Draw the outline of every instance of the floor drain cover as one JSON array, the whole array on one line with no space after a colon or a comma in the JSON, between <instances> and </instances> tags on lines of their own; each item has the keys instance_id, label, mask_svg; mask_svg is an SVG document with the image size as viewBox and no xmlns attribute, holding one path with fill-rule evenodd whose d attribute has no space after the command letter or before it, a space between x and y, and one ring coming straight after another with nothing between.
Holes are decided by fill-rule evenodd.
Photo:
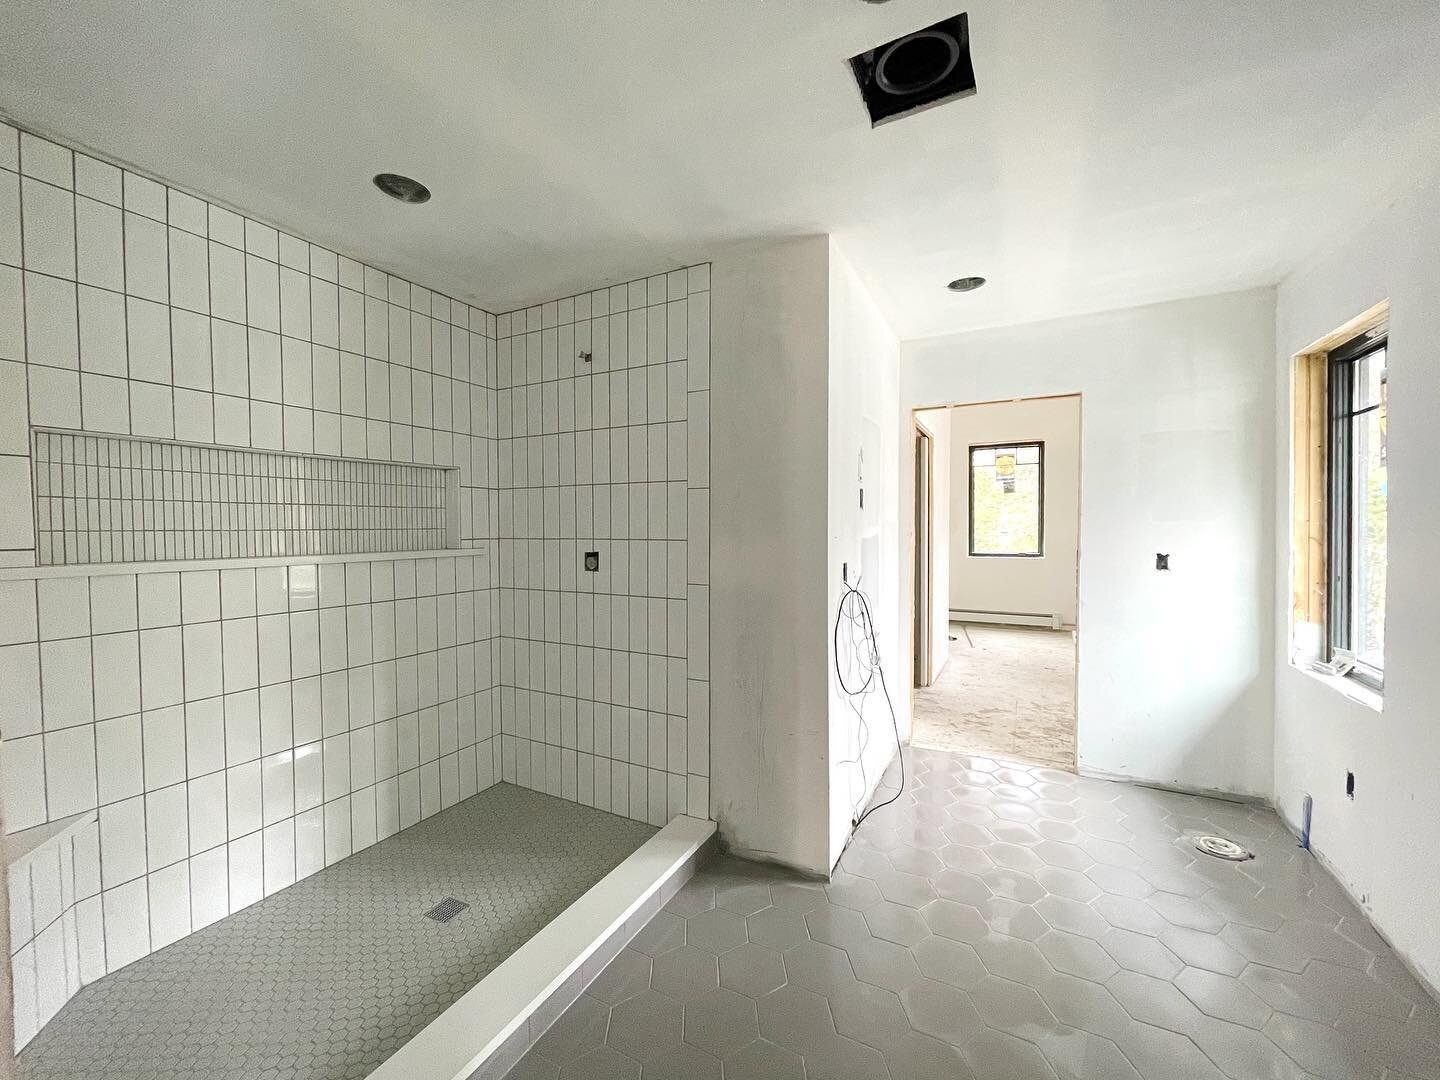
<instances>
[{"instance_id":1,"label":"floor drain cover","mask_svg":"<svg viewBox=\"0 0 1440 1080\"><path fill-rule=\"evenodd\" d=\"M445 923L451 920L462 911L466 909L469 905L452 897L447 897L436 905L426 913L426 917L438 922Z\"/></svg>"},{"instance_id":2,"label":"floor drain cover","mask_svg":"<svg viewBox=\"0 0 1440 1080\"><path fill-rule=\"evenodd\" d=\"M1254 858L1253 854L1231 840L1215 836L1201 836L1196 839L1195 848L1201 852L1219 858L1232 861L1244 861Z\"/></svg>"}]
</instances>

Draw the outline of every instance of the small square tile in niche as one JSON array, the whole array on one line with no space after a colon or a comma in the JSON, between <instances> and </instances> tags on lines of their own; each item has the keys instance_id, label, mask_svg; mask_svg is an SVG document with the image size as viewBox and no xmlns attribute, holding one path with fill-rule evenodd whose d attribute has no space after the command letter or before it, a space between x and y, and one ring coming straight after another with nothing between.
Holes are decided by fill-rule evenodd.
<instances>
[{"instance_id":1,"label":"small square tile in niche","mask_svg":"<svg viewBox=\"0 0 1440 1080\"><path fill-rule=\"evenodd\" d=\"M598 551L586 551L583 557L583 564L585 572L598 572L600 567L600 556Z\"/></svg>"}]
</instances>

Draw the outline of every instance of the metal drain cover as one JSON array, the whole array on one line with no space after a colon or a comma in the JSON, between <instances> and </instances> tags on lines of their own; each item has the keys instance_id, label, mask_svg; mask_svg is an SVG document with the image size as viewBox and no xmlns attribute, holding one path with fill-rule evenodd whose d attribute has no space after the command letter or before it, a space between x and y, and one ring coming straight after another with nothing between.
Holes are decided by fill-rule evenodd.
<instances>
[{"instance_id":1,"label":"metal drain cover","mask_svg":"<svg viewBox=\"0 0 1440 1080\"><path fill-rule=\"evenodd\" d=\"M470 905L452 897L447 897L437 904L426 913L426 917L441 923L447 923Z\"/></svg>"},{"instance_id":2,"label":"metal drain cover","mask_svg":"<svg viewBox=\"0 0 1440 1080\"><path fill-rule=\"evenodd\" d=\"M1252 853L1229 839L1215 836L1201 836L1196 838L1195 845L1197 850L1211 856L1231 861L1245 861L1254 858Z\"/></svg>"}]
</instances>

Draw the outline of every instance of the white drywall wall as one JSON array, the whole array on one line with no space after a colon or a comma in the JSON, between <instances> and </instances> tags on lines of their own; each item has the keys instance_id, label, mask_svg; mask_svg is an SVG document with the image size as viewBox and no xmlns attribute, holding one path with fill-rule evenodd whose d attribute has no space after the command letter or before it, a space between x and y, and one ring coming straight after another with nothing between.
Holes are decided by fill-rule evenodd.
<instances>
[{"instance_id":1,"label":"white drywall wall","mask_svg":"<svg viewBox=\"0 0 1440 1080\"><path fill-rule=\"evenodd\" d=\"M897 713L893 721L880 685L862 701L843 694L831 667L829 709L830 790L829 797L829 869L842 854L855 812L863 810L885 769L897 751L897 725L901 738L908 737L911 654L901 647L900 612L908 612L909 579L900 575L900 473L899 350L895 335L844 254L832 240L829 250L829 495L828 616L832 623L845 587L841 577L842 563L861 568L859 586L868 598L884 675ZM861 482L866 490L863 509L859 497Z\"/></svg>"},{"instance_id":2,"label":"white drywall wall","mask_svg":"<svg viewBox=\"0 0 1440 1080\"><path fill-rule=\"evenodd\" d=\"M1267 796L1271 788L1274 535L1271 417L1273 412L1274 292L1264 289L901 344L903 408L1072 393L1083 393L1079 628L1078 749L1081 770L1203 789ZM1171 554L1171 572L1154 570L1155 552Z\"/></svg>"},{"instance_id":3,"label":"white drywall wall","mask_svg":"<svg viewBox=\"0 0 1440 1080\"><path fill-rule=\"evenodd\" d=\"M1069 396L968 405L951 409L954 483L951 496L949 607L959 610L1059 615L1066 626L1076 622L1076 563L1079 537L1080 397ZM969 447L1006 442L1044 442L1043 471L1044 550L1040 557L972 557L969 553Z\"/></svg>"},{"instance_id":4,"label":"white drywall wall","mask_svg":"<svg viewBox=\"0 0 1440 1080\"><path fill-rule=\"evenodd\" d=\"M1440 939L1436 919L1440 880L1435 838L1440 834L1440 729L1435 702L1440 701L1440 580L1434 567L1440 530L1440 488L1434 465L1440 458L1440 308L1434 295L1440 275L1440 180L1435 178L1393 203L1359 236L1321 252L1279 288L1277 311L1277 363L1274 367L1277 476L1275 507L1276 577L1275 801L1283 816L1295 824L1306 792L1314 796L1313 846L1366 907L1374 923L1433 987L1440 986ZM1386 297L1391 301L1388 411L1389 543L1383 712L1377 713L1289 664L1290 560L1290 357ZM1344 797L1346 770L1356 773L1355 799Z\"/></svg>"},{"instance_id":5,"label":"white drywall wall","mask_svg":"<svg viewBox=\"0 0 1440 1080\"><path fill-rule=\"evenodd\" d=\"M828 238L819 235L719 252L712 269L711 801L724 843L740 855L783 862L818 874L828 872L827 657L827 489L817 480L827 474Z\"/></svg>"},{"instance_id":6,"label":"white drywall wall","mask_svg":"<svg viewBox=\"0 0 1440 1080\"><path fill-rule=\"evenodd\" d=\"M933 683L948 661L949 603L952 575L951 541L954 518L951 507L957 489L952 465L953 441L950 408L917 412L917 417L933 436L931 552L932 603L929 615L931 622L932 648L929 682ZM905 482L915 475L913 468L899 478L899 498L910 498L913 489ZM914 552L914 528L907 533L906 545ZM902 619L907 611L903 602L908 593L902 593ZM909 580L902 580L902 589L909 589Z\"/></svg>"}]
</instances>

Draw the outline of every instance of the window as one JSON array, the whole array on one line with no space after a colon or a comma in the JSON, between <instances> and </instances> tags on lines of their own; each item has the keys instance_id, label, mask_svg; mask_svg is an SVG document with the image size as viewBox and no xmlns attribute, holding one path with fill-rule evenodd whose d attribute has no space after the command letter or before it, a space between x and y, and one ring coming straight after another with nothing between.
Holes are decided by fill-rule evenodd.
<instances>
[{"instance_id":1,"label":"window","mask_svg":"<svg viewBox=\"0 0 1440 1080\"><path fill-rule=\"evenodd\" d=\"M1382 684L1386 577L1387 519L1387 338L1383 325L1332 350L1328 355L1327 536L1328 541L1326 646L1329 659L1354 656L1353 676L1378 690Z\"/></svg>"},{"instance_id":2,"label":"window","mask_svg":"<svg viewBox=\"0 0 1440 1080\"><path fill-rule=\"evenodd\" d=\"M1040 557L1043 553L1043 442L970 446L969 511L969 553L973 556Z\"/></svg>"}]
</instances>

